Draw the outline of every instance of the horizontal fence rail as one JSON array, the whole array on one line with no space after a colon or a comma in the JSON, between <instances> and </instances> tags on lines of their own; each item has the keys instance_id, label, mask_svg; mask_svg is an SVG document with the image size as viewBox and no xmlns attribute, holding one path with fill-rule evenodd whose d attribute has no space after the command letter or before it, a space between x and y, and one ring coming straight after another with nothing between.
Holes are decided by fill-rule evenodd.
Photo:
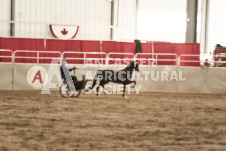
<instances>
[{"instance_id":1,"label":"horizontal fence rail","mask_svg":"<svg viewBox=\"0 0 226 151\"><path fill-rule=\"evenodd\" d=\"M194 63L198 66L202 65L205 62L207 62L211 65L209 66L220 67L226 67L226 53L218 53L220 54L213 55L203 54L199 55L183 54L179 56L178 60L179 64L177 65L182 66L184 65L181 63ZM190 58L193 57L193 59Z\"/></svg>"},{"instance_id":2,"label":"horizontal fence rail","mask_svg":"<svg viewBox=\"0 0 226 151\"><path fill-rule=\"evenodd\" d=\"M34 63L38 64L42 63L47 64L51 63L53 59L57 59L59 63L62 58L67 58L69 63L86 64L110 64L119 63L126 64L130 61L138 60L141 65L164 65L187 66L200 66L203 62L208 61L212 66L217 67L226 67L226 53L221 53L214 55L200 54L202 55L182 54L179 56L174 53L139 53L135 54L131 53L109 52L110 53L100 52L80 52L66 51L62 53L58 51L40 51L22 50L18 50L14 51L6 49L0 49L0 63Z\"/></svg>"},{"instance_id":3,"label":"horizontal fence rail","mask_svg":"<svg viewBox=\"0 0 226 151\"><path fill-rule=\"evenodd\" d=\"M135 59L138 60L139 60L144 63L142 64L147 64L158 65L158 61L159 63L162 62L171 62L168 64L173 65L177 65L178 63L178 58L177 54L173 53L138 53L135 55Z\"/></svg>"},{"instance_id":4,"label":"horizontal fence rail","mask_svg":"<svg viewBox=\"0 0 226 151\"><path fill-rule=\"evenodd\" d=\"M66 59L70 62L68 63L81 63L86 64L90 63L101 64L105 64L106 62L107 54L104 52L78 52L66 51L62 53L61 58L68 58Z\"/></svg>"},{"instance_id":5,"label":"horizontal fence rail","mask_svg":"<svg viewBox=\"0 0 226 151\"><path fill-rule=\"evenodd\" d=\"M0 49L0 64L1 62L5 62L12 63L13 62L13 58L14 54L13 56L13 51L8 49Z\"/></svg>"},{"instance_id":6,"label":"horizontal fence rail","mask_svg":"<svg viewBox=\"0 0 226 151\"><path fill-rule=\"evenodd\" d=\"M108 53L106 60L107 58L107 64L113 64L117 63L116 64L120 63L123 64L127 64L128 61L130 61L134 60L134 54L132 53L123 53L112 52Z\"/></svg>"},{"instance_id":7,"label":"horizontal fence rail","mask_svg":"<svg viewBox=\"0 0 226 151\"><path fill-rule=\"evenodd\" d=\"M21 50L17 50L15 51L14 52L14 63L38 63L36 64L42 63L46 64L47 63L51 63L53 59L59 59L59 62L61 57L61 52L57 51L37 51ZM23 61L27 60L26 61L26 62Z\"/></svg>"}]
</instances>

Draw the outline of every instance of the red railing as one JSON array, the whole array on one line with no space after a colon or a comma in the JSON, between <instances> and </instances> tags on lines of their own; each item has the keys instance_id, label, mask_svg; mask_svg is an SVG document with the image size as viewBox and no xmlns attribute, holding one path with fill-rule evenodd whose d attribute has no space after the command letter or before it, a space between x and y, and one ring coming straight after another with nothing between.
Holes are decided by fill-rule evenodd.
<instances>
[{"instance_id":1,"label":"red railing","mask_svg":"<svg viewBox=\"0 0 226 151\"><path fill-rule=\"evenodd\" d=\"M13 55L14 57L13 52L12 50L4 49L0 49L0 64L1 62L8 63L12 63L13 61Z\"/></svg>"},{"instance_id":2,"label":"red railing","mask_svg":"<svg viewBox=\"0 0 226 151\"><path fill-rule=\"evenodd\" d=\"M59 59L59 62L61 57L61 52L57 51L37 51L21 50L16 50L14 53L14 63L35 63L40 64L38 63L42 64L41 63L45 64L49 64L51 63L53 59Z\"/></svg>"},{"instance_id":3,"label":"red railing","mask_svg":"<svg viewBox=\"0 0 226 151\"><path fill-rule=\"evenodd\" d=\"M226 60L218 58L226 58L226 54L210 55L202 55L183 54L179 56L173 53L138 53L134 55L133 53L129 53L111 52L107 53L103 52L78 52L66 51L62 53L58 51L40 51L18 50L14 51L6 49L0 49L0 63L25 63L46 64L50 64L53 59L58 59L58 64L62 58L67 58L69 64L127 64L133 60L138 60L141 65L164 65L187 66L199 66L203 61L202 59L204 56L211 59L208 59L212 67L213 66L220 66L226 64Z\"/></svg>"}]
</instances>

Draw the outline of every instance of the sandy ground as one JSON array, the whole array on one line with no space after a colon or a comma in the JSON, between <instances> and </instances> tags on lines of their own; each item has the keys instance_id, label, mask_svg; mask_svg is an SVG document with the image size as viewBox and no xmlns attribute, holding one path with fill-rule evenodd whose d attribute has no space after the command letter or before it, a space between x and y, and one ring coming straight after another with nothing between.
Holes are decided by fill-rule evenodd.
<instances>
[{"instance_id":1,"label":"sandy ground","mask_svg":"<svg viewBox=\"0 0 226 151\"><path fill-rule=\"evenodd\" d=\"M50 95L41 95L39 91L0 91L0 150L38 150L42 151L46 150L50 151L55 150L115 150L139 150L143 151L168 150L206 150L215 151L226 150L226 95L214 94L183 94L161 93L142 93L138 95L134 94L128 95L128 99L122 99L121 95L101 95L99 98L94 95L86 95L82 94L77 98L62 98L56 90Z\"/></svg>"}]
</instances>

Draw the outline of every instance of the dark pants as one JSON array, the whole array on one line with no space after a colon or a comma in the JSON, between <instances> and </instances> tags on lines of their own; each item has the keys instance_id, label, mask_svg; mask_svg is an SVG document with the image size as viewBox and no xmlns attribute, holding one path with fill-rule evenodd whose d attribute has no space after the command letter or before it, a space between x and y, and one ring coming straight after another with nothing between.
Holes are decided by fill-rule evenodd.
<instances>
[{"instance_id":1,"label":"dark pants","mask_svg":"<svg viewBox=\"0 0 226 151\"><path fill-rule=\"evenodd\" d=\"M72 78L73 83L77 82L78 81L76 76L71 76ZM65 79L63 79L63 83L67 83L67 80Z\"/></svg>"}]
</instances>

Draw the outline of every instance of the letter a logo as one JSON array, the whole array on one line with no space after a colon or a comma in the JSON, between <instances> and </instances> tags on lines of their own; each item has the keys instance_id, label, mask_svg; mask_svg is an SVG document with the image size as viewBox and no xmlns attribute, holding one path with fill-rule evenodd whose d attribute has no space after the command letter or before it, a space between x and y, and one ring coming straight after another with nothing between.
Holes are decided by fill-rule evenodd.
<instances>
[{"instance_id":1,"label":"letter a logo","mask_svg":"<svg viewBox=\"0 0 226 151\"><path fill-rule=\"evenodd\" d=\"M37 80L39 80L41 84L43 84L41 75L40 70L39 70L34 77L33 81L31 82L33 83Z\"/></svg>"},{"instance_id":2,"label":"letter a logo","mask_svg":"<svg viewBox=\"0 0 226 151\"><path fill-rule=\"evenodd\" d=\"M45 68L41 66L34 66L28 71L27 78L29 85L32 85L30 86L36 89L41 89L45 83L45 82L47 78L47 72Z\"/></svg>"}]
</instances>

